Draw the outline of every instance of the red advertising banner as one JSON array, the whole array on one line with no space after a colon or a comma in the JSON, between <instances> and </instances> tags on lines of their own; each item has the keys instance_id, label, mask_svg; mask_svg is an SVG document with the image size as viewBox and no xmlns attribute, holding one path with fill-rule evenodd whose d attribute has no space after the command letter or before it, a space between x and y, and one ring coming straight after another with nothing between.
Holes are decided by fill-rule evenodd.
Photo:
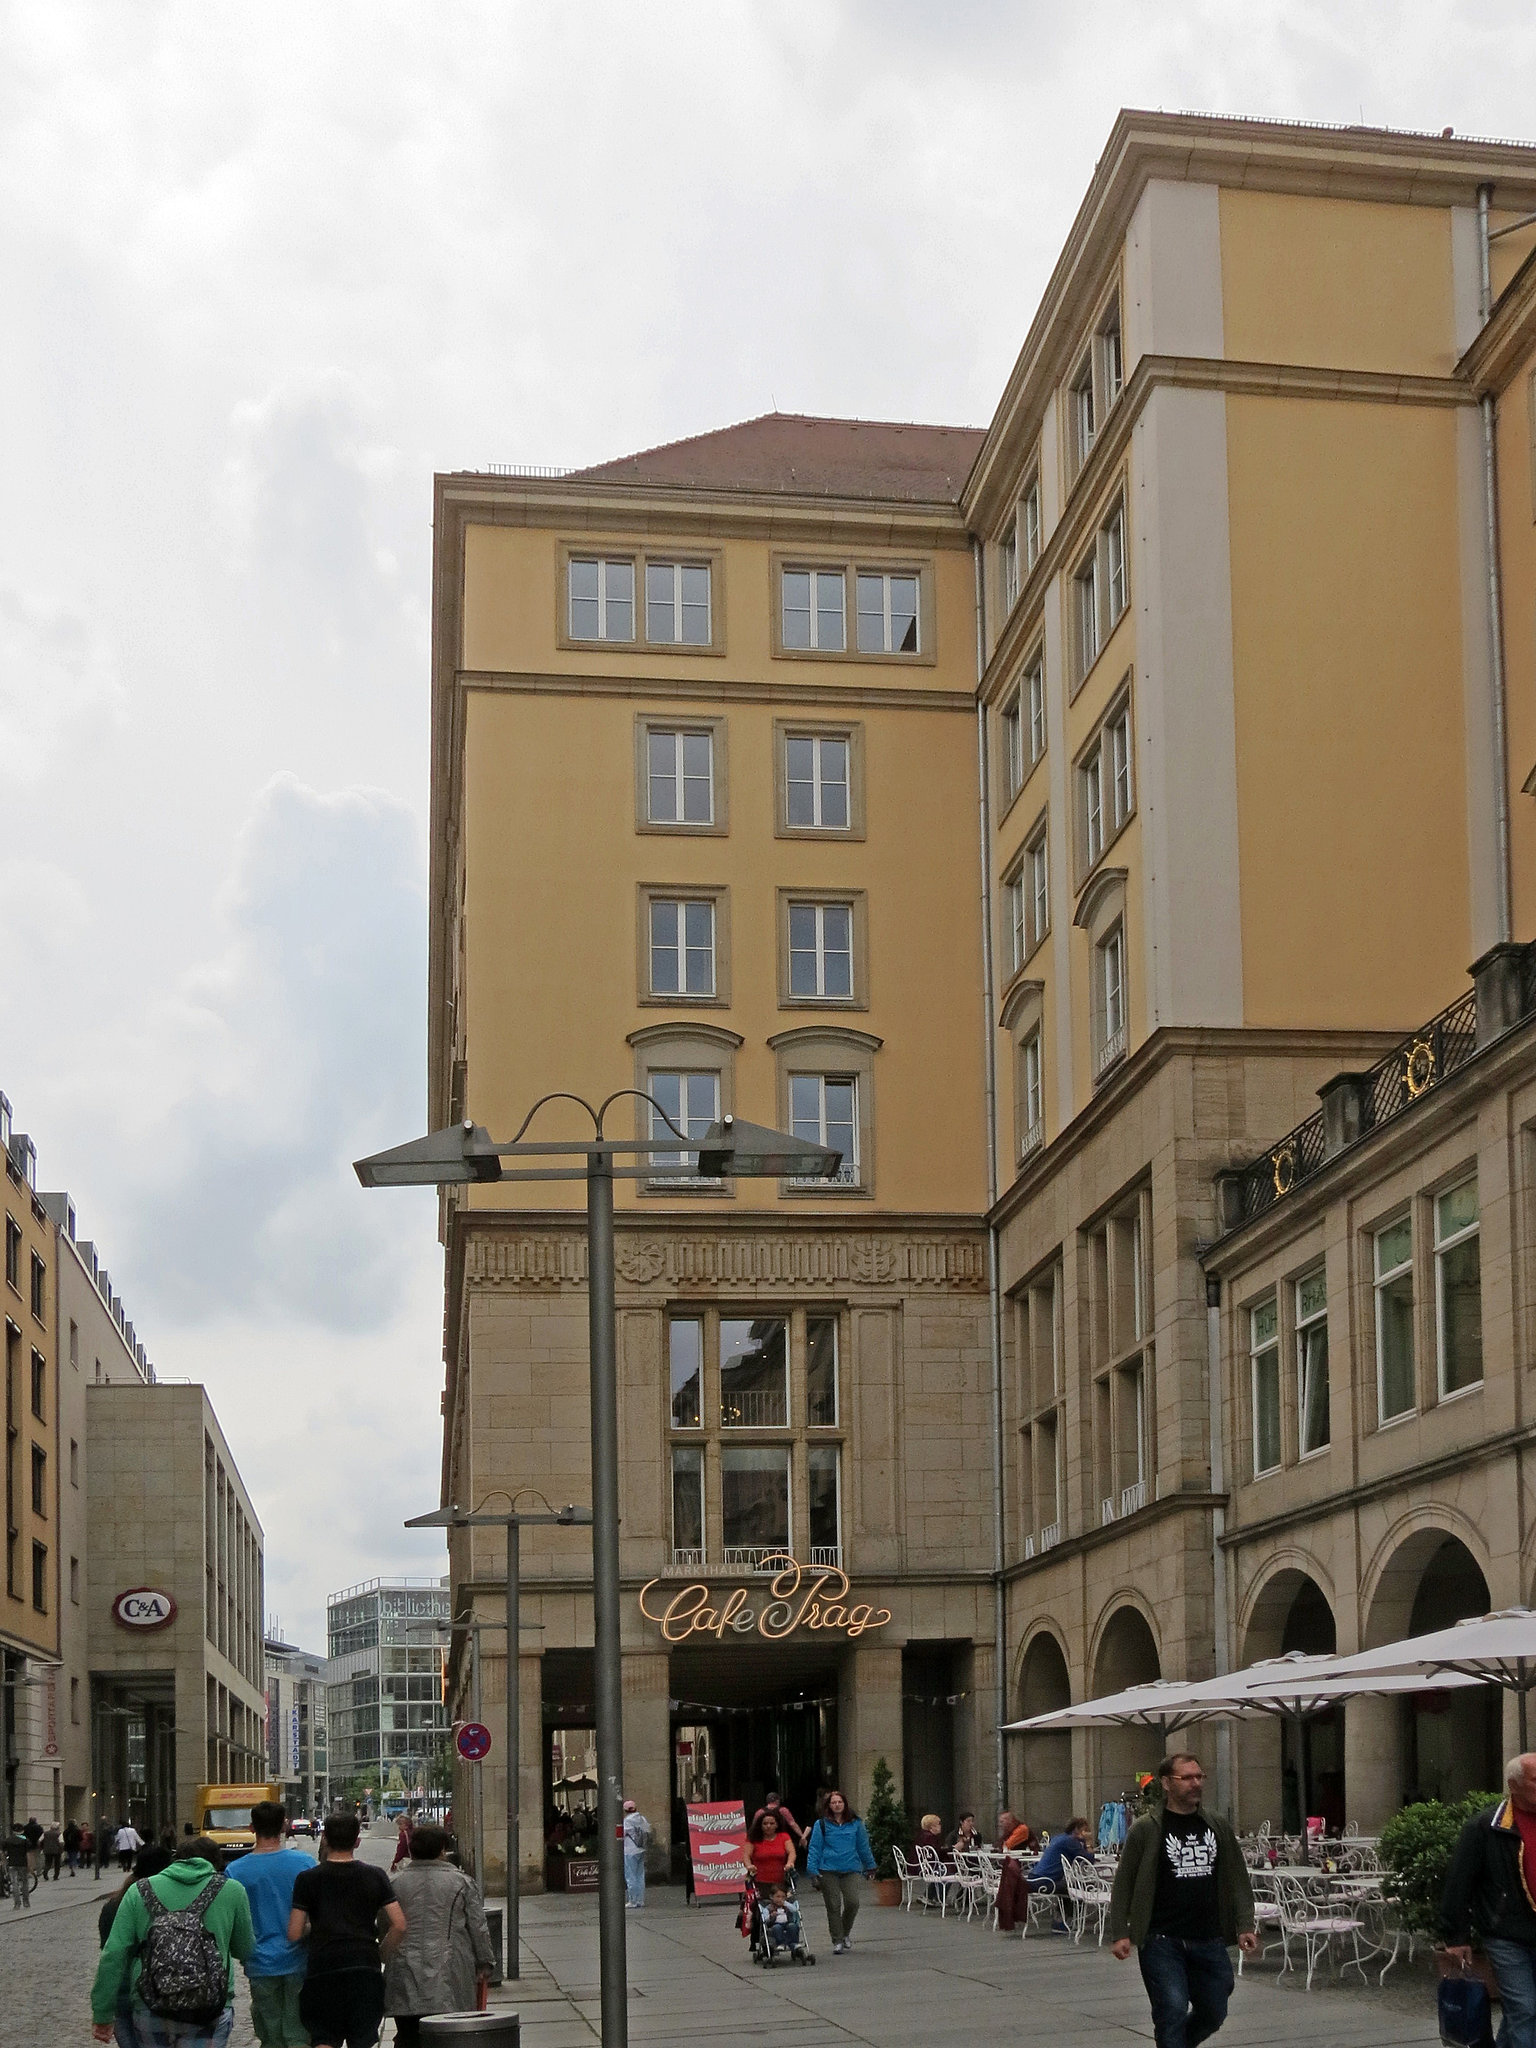
<instances>
[{"instance_id":1,"label":"red advertising banner","mask_svg":"<svg viewBox=\"0 0 1536 2048\"><path fill-rule=\"evenodd\" d=\"M738 1897L744 1884L743 1866L746 1852L746 1820L742 1801L686 1805L695 1897Z\"/></svg>"}]
</instances>

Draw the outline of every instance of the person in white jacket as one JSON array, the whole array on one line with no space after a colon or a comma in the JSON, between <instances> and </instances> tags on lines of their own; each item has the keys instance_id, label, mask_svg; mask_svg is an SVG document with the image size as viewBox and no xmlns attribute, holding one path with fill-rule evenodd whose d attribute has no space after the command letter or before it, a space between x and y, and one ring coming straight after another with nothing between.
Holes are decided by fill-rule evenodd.
<instances>
[{"instance_id":1,"label":"person in white jacket","mask_svg":"<svg viewBox=\"0 0 1536 2048\"><path fill-rule=\"evenodd\" d=\"M626 1903L629 1908L643 1908L645 1901L646 1853L652 1834L651 1825L644 1815L640 1813L634 1800L624 1800L622 1825Z\"/></svg>"}]
</instances>

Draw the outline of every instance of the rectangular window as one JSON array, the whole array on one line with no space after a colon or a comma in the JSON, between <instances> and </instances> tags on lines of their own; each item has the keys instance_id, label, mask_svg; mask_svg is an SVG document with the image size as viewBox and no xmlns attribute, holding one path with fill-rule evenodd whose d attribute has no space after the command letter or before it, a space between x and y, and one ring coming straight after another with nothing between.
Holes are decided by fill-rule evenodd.
<instances>
[{"instance_id":1,"label":"rectangular window","mask_svg":"<svg viewBox=\"0 0 1536 2048\"><path fill-rule=\"evenodd\" d=\"M1099 859L1105 844L1103 818L1103 767L1101 750L1095 750L1082 769L1082 787L1084 810L1087 866L1091 867Z\"/></svg>"},{"instance_id":2,"label":"rectangular window","mask_svg":"<svg viewBox=\"0 0 1536 2048\"><path fill-rule=\"evenodd\" d=\"M1018 538L1016 527L1010 527L999 541L999 560L1002 609L1005 618L1017 601L1020 587Z\"/></svg>"},{"instance_id":3,"label":"rectangular window","mask_svg":"<svg viewBox=\"0 0 1536 2048\"><path fill-rule=\"evenodd\" d=\"M840 1509L840 1448L835 1445L815 1445L808 1452L809 1532L812 1568L841 1566Z\"/></svg>"},{"instance_id":4,"label":"rectangular window","mask_svg":"<svg viewBox=\"0 0 1536 2048\"><path fill-rule=\"evenodd\" d=\"M1013 695L1004 703L1000 718L1004 803L1010 802L1022 786L1024 778L1024 748L1023 725L1020 697Z\"/></svg>"},{"instance_id":5,"label":"rectangular window","mask_svg":"<svg viewBox=\"0 0 1536 2048\"><path fill-rule=\"evenodd\" d=\"M1277 1303L1273 1297L1250 1311L1250 1345L1253 1423L1253 1467L1255 1477L1278 1468L1281 1462L1281 1417L1280 1358Z\"/></svg>"},{"instance_id":6,"label":"rectangular window","mask_svg":"<svg viewBox=\"0 0 1536 2048\"><path fill-rule=\"evenodd\" d=\"M1078 769L1078 850L1081 874L1084 879L1128 820L1134 805L1133 772L1129 698L1101 726Z\"/></svg>"},{"instance_id":7,"label":"rectangular window","mask_svg":"<svg viewBox=\"0 0 1536 2048\"><path fill-rule=\"evenodd\" d=\"M1073 580L1079 677L1086 676L1096 661L1100 644L1099 557L1096 549L1078 569Z\"/></svg>"},{"instance_id":8,"label":"rectangular window","mask_svg":"<svg viewBox=\"0 0 1536 2048\"><path fill-rule=\"evenodd\" d=\"M919 653L919 578L914 574L887 573L860 571L857 575L857 645L860 653L915 654Z\"/></svg>"},{"instance_id":9,"label":"rectangular window","mask_svg":"<svg viewBox=\"0 0 1536 2048\"><path fill-rule=\"evenodd\" d=\"M1038 656L1026 672L1024 680L1024 695L1028 705L1029 733L1029 752L1031 765L1038 763L1046 749L1046 716L1044 698L1043 658Z\"/></svg>"},{"instance_id":10,"label":"rectangular window","mask_svg":"<svg viewBox=\"0 0 1536 2048\"><path fill-rule=\"evenodd\" d=\"M39 1321L45 1320L46 1304L46 1270L43 1260L34 1252L31 1257L31 1271L30 1302L32 1315Z\"/></svg>"},{"instance_id":11,"label":"rectangular window","mask_svg":"<svg viewBox=\"0 0 1536 2048\"><path fill-rule=\"evenodd\" d=\"M1330 1442L1329 1361L1326 1275L1321 1269L1297 1282L1295 1292L1299 1450L1302 1457L1326 1447Z\"/></svg>"},{"instance_id":12,"label":"rectangular window","mask_svg":"<svg viewBox=\"0 0 1536 2048\"><path fill-rule=\"evenodd\" d=\"M1479 1204L1475 1177L1438 1196L1435 1205L1435 1268L1439 1388L1442 1398L1479 1383L1483 1378L1480 1279Z\"/></svg>"},{"instance_id":13,"label":"rectangular window","mask_svg":"<svg viewBox=\"0 0 1536 2048\"><path fill-rule=\"evenodd\" d=\"M702 1427L702 1376L703 1322L695 1318L675 1318L669 1324L671 1423L674 1429Z\"/></svg>"},{"instance_id":14,"label":"rectangular window","mask_svg":"<svg viewBox=\"0 0 1536 2048\"><path fill-rule=\"evenodd\" d=\"M1081 469L1091 451L1095 437L1096 425L1092 353L1085 354L1071 383L1069 394L1069 420L1071 467L1074 475Z\"/></svg>"},{"instance_id":15,"label":"rectangular window","mask_svg":"<svg viewBox=\"0 0 1536 2048\"><path fill-rule=\"evenodd\" d=\"M1406 1214L1374 1234L1375 1306L1379 1418L1383 1423L1414 1410L1416 1402L1411 1218Z\"/></svg>"},{"instance_id":16,"label":"rectangular window","mask_svg":"<svg viewBox=\"0 0 1536 2048\"><path fill-rule=\"evenodd\" d=\"M843 652L846 648L846 579L843 569L804 570L785 569L781 581L782 612L781 617L782 643L787 651Z\"/></svg>"},{"instance_id":17,"label":"rectangular window","mask_svg":"<svg viewBox=\"0 0 1536 2048\"><path fill-rule=\"evenodd\" d=\"M47 1612L47 1547L35 1541L32 1546L32 1603L34 1610L43 1613Z\"/></svg>"},{"instance_id":18,"label":"rectangular window","mask_svg":"<svg viewBox=\"0 0 1536 2048\"><path fill-rule=\"evenodd\" d=\"M701 1446L674 1445L672 1449L672 1562L693 1567L701 1566L705 1563L703 1450Z\"/></svg>"},{"instance_id":19,"label":"rectangular window","mask_svg":"<svg viewBox=\"0 0 1536 2048\"><path fill-rule=\"evenodd\" d=\"M1026 486L1022 501L1022 509L1024 540L1024 565L1026 573L1034 567L1039 558L1041 546L1041 503L1038 477L1032 477Z\"/></svg>"},{"instance_id":20,"label":"rectangular window","mask_svg":"<svg viewBox=\"0 0 1536 2048\"><path fill-rule=\"evenodd\" d=\"M1111 301L1096 335L1101 411L1106 415L1123 390L1123 349L1118 294Z\"/></svg>"},{"instance_id":21,"label":"rectangular window","mask_svg":"<svg viewBox=\"0 0 1536 2048\"><path fill-rule=\"evenodd\" d=\"M1129 816L1133 802L1129 706L1111 721L1108 731L1109 737L1111 781L1111 814L1113 829L1117 831Z\"/></svg>"},{"instance_id":22,"label":"rectangular window","mask_svg":"<svg viewBox=\"0 0 1536 2048\"><path fill-rule=\"evenodd\" d=\"M34 1349L31 1355L31 1414L40 1421L46 1420L47 1363L45 1358Z\"/></svg>"},{"instance_id":23,"label":"rectangular window","mask_svg":"<svg viewBox=\"0 0 1536 2048\"><path fill-rule=\"evenodd\" d=\"M790 734L785 739L785 770L788 826L797 829L847 830L850 822L849 791L849 742L846 737Z\"/></svg>"},{"instance_id":24,"label":"rectangular window","mask_svg":"<svg viewBox=\"0 0 1536 2048\"><path fill-rule=\"evenodd\" d=\"M829 1316L809 1316L807 1320L807 1424L811 1427L834 1427L838 1421L838 1374L837 1319Z\"/></svg>"},{"instance_id":25,"label":"rectangular window","mask_svg":"<svg viewBox=\"0 0 1536 2048\"><path fill-rule=\"evenodd\" d=\"M712 900L683 900L657 897L650 901L650 994L713 997L716 991L715 960L715 907Z\"/></svg>"},{"instance_id":26,"label":"rectangular window","mask_svg":"<svg viewBox=\"0 0 1536 2048\"><path fill-rule=\"evenodd\" d=\"M1125 513L1123 504L1117 507L1104 530L1106 565L1106 585L1108 605L1108 624L1112 628L1122 615L1126 606Z\"/></svg>"},{"instance_id":27,"label":"rectangular window","mask_svg":"<svg viewBox=\"0 0 1536 2048\"><path fill-rule=\"evenodd\" d=\"M787 1324L784 1319L770 1317L751 1320L722 1319L720 1323L720 1420L722 1428L781 1428L789 1426Z\"/></svg>"},{"instance_id":28,"label":"rectangular window","mask_svg":"<svg viewBox=\"0 0 1536 2048\"><path fill-rule=\"evenodd\" d=\"M635 566L633 560L571 557L568 565L569 637L573 640L631 642L634 638Z\"/></svg>"},{"instance_id":29,"label":"rectangular window","mask_svg":"<svg viewBox=\"0 0 1536 2048\"><path fill-rule=\"evenodd\" d=\"M841 1153L841 1163L830 1184L857 1186L859 1179L858 1149L857 1084L855 1077L796 1074L790 1076L789 1087L792 1134Z\"/></svg>"},{"instance_id":30,"label":"rectangular window","mask_svg":"<svg viewBox=\"0 0 1536 2048\"><path fill-rule=\"evenodd\" d=\"M79 1725L80 1719L80 1680L76 1677L70 1677L70 1716L72 1725Z\"/></svg>"},{"instance_id":31,"label":"rectangular window","mask_svg":"<svg viewBox=\"0 0 1536 2048\"><path fill-rule=\"evenodd\" d=\"M80 1567L78 1557L70 1557L69 1576L70 1597L73 1604L79 1604L80 1598Z\"/></svg>"},{"instance_id":32,"label":"rectangular window","mask_svg":"<svg viewBox=\"0 0 1536 2048\"><path fill-rule=\"evenodd\" d=\"M720 1077L718 1072L681 1072L653 1071L647 1076L649 1093L652 1098L651 1135L653 1143L666 1144L674 1136L669 1124L694 1139L702 1139L720 1118ZM651 1165L666 1174L669 1169L679 1169L690 1175L697 1175L698 1154L680 1149L652 1152Z\"/></svg>"},{"instance_id":33,"label":"rectangular window","mask_svg":"<svg viewBox=\"0 0 1536 2048\"><path fill-rule=\"evenodd\" d=\"M1126 1051L1125 980L1125 955L1123 925L1117 923L1098 947L1101 997L1102 1034L1097 1070L1101 1073Z\"/></svg>"},{"instance_id":34,"label":"rectangular window","mask_svg":"<svg viewBox=\"0 0 1536 2048\"><path fill-rule=\"evenodd\" d=\"M1048 840L1043 830L1032 842L1026 852L1026 870L1030 881L1029 936L1031 951L1048 932L1050 926Z\"/></svg>"},{"instance_id":35,"label":"rectangular window","mask_svg":"<svg viewBox=\"0 0 1536 2048\"><path fill-rule=\"evenodd\" d=\"M77 1440L70 1440L69 1463L70 1482L73 1487L79 1487L79 1446Z\"/></svg>"},{"instance_id":36,"label":"rectangular window","mask_svg":"<svg viewBox=\"0 0 1536 2048\"><path fill-rule=\"evenodd\" d=\"M649 643L708 646L711 639L711 574L709 564L646 561L646 636Z\"/></svg>"},{"instance_id":37,"label":"rectangular window","mask_svg":"<svg viewBox=\"0 0 1536 2048\"><path fill-rule=\"evenodd\" d=\"M46 1452L34 1444L31 1450L31 1493L33 1514L39 1516L47 1516L47 1495L46 1491L47 1461Z\"/></svg>"},{"instance_id":38,"label":"rectangular window","mask_svg":"<svg viewBox=\"0 0 1536 2048\"><path fill-rule=\"evenodd\" d=\"M789 993L792 998L846 1001L853 999L852 905L791 902L788 907L789 933Z\"/></svg>"},{"instance_id":39,"label":"rectangular window","mask_svg":"<svg viewBox=\"0 0 1536 2048\"><path fill-rule=\"evenodd\" d=\"M790 1454L788 1448L729 1445L721 1448L721 1499L724 1564L754 1566L773 1556L788 1554L790 1543Z\"/></svg>"},{"instance_id":40,"label":"rectangular window","mask_svg":"<svg viewBox=\"0 0 1536 2048\"><path fill-rule=\"evenodd\" d=\"M713 739L711 732L649 728L646 733L647 763L647 821L654 824L683 825L709 825L714 823Z\"/></svg>"},{"instance_id":41,"label":"rectangular window","mask_svg":"<svg viewBox=\"0 0 1536 2048\"><path fill-rule=\"evenodd\" d=\"M5 1272L7 1282L19 1291L19 1264L22 1239L21 1229L11 1217L7 1215L6 1226Z\"/></svg>"},{"instance_id":42,"label":"rectangular window","mask_svg":"<svg viewBox=\"0 0 1536 2048\"><path fill-rule=\"evenodd\" d=\"M1030 1152L1041 1142L1043 1113L1042 1062L1041 1032L1037 1027L1024 1042L1021 1052L1021 1084L1023 1105L1021 1155Z\"/></svg>"},{"instance_id":43,"label":"rectangular window","mask_svg":"<svg viewBox=\"0 0 1536 2048\"><path fill-rule=\"evenodd\" d=\"M69 1340L68 1345L69 1363L73 1369L78 1369L79 1363L79 1336L77 1323L71 1319L69 1323Z\"/></svg>"},{"instance_id":44,"label":"rectangular window","mask_svg":"<svg viewBox=\"0 0 1536 2048\"><path fill-rule=\"evenodd\" d=\"M1027 955L1027 931L1026 890L1022 868L1005 882L1004 893L1007 925L1009 972L1014 973L1022 966Z\"/></svg>"}]
</instances>

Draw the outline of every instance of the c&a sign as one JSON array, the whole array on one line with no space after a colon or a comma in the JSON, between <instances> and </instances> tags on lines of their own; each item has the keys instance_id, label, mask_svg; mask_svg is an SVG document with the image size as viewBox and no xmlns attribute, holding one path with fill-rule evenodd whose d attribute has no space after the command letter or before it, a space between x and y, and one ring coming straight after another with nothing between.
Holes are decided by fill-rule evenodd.
<instances>
[{"instance_id":1,"label":"c&a sign","mask_svg":"<svg viewBox=\"0 0 1536 2048\"><path fill-rule=\"evenodd\" d=\"M850 1581L839 1567L815 1567L807 1570L785 1553L771 1581L767 1604L753 1606L751 1589L740 1585L719 1596L705 1581L692 1581L672 1590L670 1582L652 1579L639 1591L641 1614L658 1626L667 1642L678 1643L695 1634L712 1634L721 1642L727 1630L737 1635L755 1634L777 1641L801 1629L842 1634L851 1639L884 1626L893 1618L890 1609L849 1601Z\"/></svg>"},{"instance_id":2,"label":"c&a sign","mask_svg":"<svg viewBox=\"0 0 1536 2048\"><path fill-rule=\"evenodd\" d=\"M159 1589L143 1587L125 1590L117 1595L112 1604L113 1619L123 1627L138 1631L154 1630L168 1626L176 1616L177 1604L172 1594Z\"/></svg>"}]
</instances>

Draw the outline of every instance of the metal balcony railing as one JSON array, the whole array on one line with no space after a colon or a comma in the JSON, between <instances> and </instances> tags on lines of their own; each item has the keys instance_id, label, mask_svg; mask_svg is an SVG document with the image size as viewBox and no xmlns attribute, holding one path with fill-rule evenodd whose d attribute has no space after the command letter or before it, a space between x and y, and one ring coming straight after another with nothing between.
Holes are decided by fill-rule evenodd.
<instances>
[{"instance_id":1,"label":"metal balcony railing","mask_svg":"<svg viewBox=\"0 0 1536 2048\"><path fill-rule=\"evenodd\" d=\"M706 1561L706 1553L703 1547L690 1548L682 1547L673 1547L669 1573L687 1574L703 1569Z\"/></svg>"},{"instance_id":2,"label":"metal balcony railing","mask_svg":"<svg viewBox=\"0 0 1536 2048\"><path fill-rule=\"evenodd\" d=\"M842 1569L842 1553L840 1544L833 1545L811 1546L810 1561L812 1568L821 1569Z\"/></svg>"},{"instance_id":3,"label":"metal balcony railing","mask_svg":"<svg viewBox=\"0 0 1536 2048\"><path fill-rule=\"evenodd\" d=\"M1101 1077L1125 1054L1127 1045L1127 1026L1122 1022L1118 1029L1107 1037L1099 1048L1095 1069L1096 1078Z\"/></svg>"},{"instance_id":4,"label":"metal balcony railing","mask_svg":"<svg viewBox=\"0 0 1536 2048\"><path fill-rule=\"evenodd\" d=\"M722 1425L726 1427L755 1428L784 1428L788 1422L785 1395L782 1388L732 1390L722 1395Z\"/></svg>"},{"instance_id":5,"label":"metal balcony railing","mask_svg":"<svg viewBox=\"0 0 1536 2048\"><path fill-rule=\"evenodd\" d=\"M723 1564L725 1568L758 1572L777 1573L789 1559L791 1554L787 1545L763 1546L738 1546L726 1545L723 1551Z\"/></svg>"},{"instance_id":6,"label":"metal balcony railing","mask_svg":"<svg viewBox=\"0 0 1536 2048\"><path fill-rule=\"evenodd\" d=\"M860 1183L857 1161L844 1155L835 1174L831 1176L790 1176L787 1184L796 1188L812 1188L820 1186L856 1186Z\"/></svg>"},{"instance_id":7,"label":"metal balcony railing","mask_svg":"<svg viewBox=\"0 0 1536 2048\"><path fill-rule=\"evenodd\" d=\"M1111 1524L1115 1518L1115 1505L1112 1497L1104 1497L1100 1503L1100 1512L1101 1526Z\"/></svg>"},{"instance_id":8,"label":"metal balcony railing","mask_svg":"<svg viewBox=\"0 0 1536 2048\"><path fill-rule=\"evenodd\" d=\"M1060 1541L1061 1530L1059 1520L1043 1528L1040 1533L1039 1548L1043 1552L1053 1547Z\"/></svg>"},{"instance_id":9,"label":"metal balcony railing","mask_svg":"<svg viewBox=\"0 0 1536 2048\"><path fill-rule=\"evenodd\" d=\"M1020 1148L1020 1156L1021 1160L1030 1156L1043 1143L1043 1120L1036 1120L1025 1131Z\"/></svg>"},{"instance_id":10,"label":"metal balcony railing","mask_svg":"<svg viewBox=\"0 0 1536 2048\"><path fill-rule=\"evenodd\" d=\"M1142 1480L1121 1489L1119 1511L1121 1517L1129 1516L1144 1507L1146 1503L1146 1482Z\"/></svg>"}]
</instances>

